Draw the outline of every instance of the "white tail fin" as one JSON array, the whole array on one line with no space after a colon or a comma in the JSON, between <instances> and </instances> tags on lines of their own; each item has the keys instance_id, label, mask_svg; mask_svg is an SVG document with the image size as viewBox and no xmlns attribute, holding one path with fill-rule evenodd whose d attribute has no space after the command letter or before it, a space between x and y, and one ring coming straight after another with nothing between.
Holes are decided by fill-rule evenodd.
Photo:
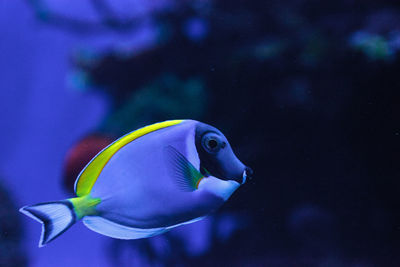
<instances>
[{"instance_id":1,"label":"white tail fin","mask_svg":"<svg viewBox=\"0 0 400 267\"><path fill-rule=\"evenodd\" d=\"M21 212L30 217L42 223L42 231L39 246L40 248L57 237L67 230L71 226L76 222L76 216L71 202L67 200L53 202L42 203L30 206L26 206L20 209L20 213Z\"/></svg>"}]
</instances>

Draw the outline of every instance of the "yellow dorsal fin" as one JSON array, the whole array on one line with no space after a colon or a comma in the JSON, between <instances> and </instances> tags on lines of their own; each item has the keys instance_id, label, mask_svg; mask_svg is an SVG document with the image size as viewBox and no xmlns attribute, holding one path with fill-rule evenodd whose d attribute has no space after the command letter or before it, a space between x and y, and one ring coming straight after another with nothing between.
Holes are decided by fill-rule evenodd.
<instances>
[{"instance_id":1,"label":"yellow dorsal fin","mask_svg":"<svg viewBox=\"0 0 400 267\"><path fill-rule=\"evenodd\" d=\"M181 123L184 120L170 120L158 123L157 123L141 128L126 135L120 138L114 142L104 149L92 159L90 163L83 169L78 178L75 184L75 189L76 195L80 197L88 195L104 167L114 154L127 144L138 138L154 131Z\"/></svg>"}]
</instances>

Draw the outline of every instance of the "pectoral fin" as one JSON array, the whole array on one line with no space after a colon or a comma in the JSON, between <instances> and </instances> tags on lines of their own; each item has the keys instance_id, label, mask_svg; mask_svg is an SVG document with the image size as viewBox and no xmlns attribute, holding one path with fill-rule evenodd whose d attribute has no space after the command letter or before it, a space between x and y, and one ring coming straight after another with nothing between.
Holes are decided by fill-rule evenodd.
<instances>
[{"instance_id":1,"label":"pectoral fin","mask_svg":"<svg viewBox=\"0 0 400 267\"><path fill-rule=\"evenodd\" d=\"M180 189L187 191L193 191L197 189L200 181L204 177L187 159L184 155L183 155L172 146L168 146L164 149L168 160L167 165L173 177Z\"/></svg>"}]
</instances>

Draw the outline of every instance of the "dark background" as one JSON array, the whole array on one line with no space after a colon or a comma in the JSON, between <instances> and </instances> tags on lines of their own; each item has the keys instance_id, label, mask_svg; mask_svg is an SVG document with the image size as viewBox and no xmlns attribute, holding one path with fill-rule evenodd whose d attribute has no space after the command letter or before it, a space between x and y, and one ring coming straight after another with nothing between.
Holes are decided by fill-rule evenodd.
<instances>
[{"instance_id":1,"label":"dark background","mask_svg":"<svg viewBox=\"0 0 400 267\"><path fill-rule=\"evenodd\" d=\"M111 266L117 262L122 266L152 265L215 266L399 266L400 230L399 200L400 100L400 4L396 1L308 1L304 0L278 1L170 1L141 2L131 0L132 5L102 1L91 1L70 6L62 2L28 1L16 4L1 4L0 25L1 86L3 135L5 154L0 170L4 178L0 195L12 200L0 203L0 226L10 218L15 222L0 237L0 264L51 266L74 242L73 235L57 248L58 240L37 252L35 238L39 237L39 226L15 214L17 206L69 197L77 173L97 151L116 137L147 124L168 119L191 118L211 124L225 133L239 158L255 170L254 178L234 194L220 212L230 214L228 221L244 223L229 234L225 242L218 239L218 231L212 231L203 251L194 255L186 252L172 234L166 236L162 247L172 253L160 253L152 244L156 241L122 242L100 239L108 246L88 248L93 258L101 254L107 255L108 260L97 259L92 266ZM81 254L72 252L68 261L60 259L58 266L79 265ZM220 220L217 213L209 223L211 228ZM194 224L184 235L197 231ZM62 188L65 193L49 193ZM123 246L128 256L120 256ZM52 257L46 249L52 245ZM131 258L145 258L134 263ZM52 175L45 173L52 167Z\"/></svg>"}]
</instances>

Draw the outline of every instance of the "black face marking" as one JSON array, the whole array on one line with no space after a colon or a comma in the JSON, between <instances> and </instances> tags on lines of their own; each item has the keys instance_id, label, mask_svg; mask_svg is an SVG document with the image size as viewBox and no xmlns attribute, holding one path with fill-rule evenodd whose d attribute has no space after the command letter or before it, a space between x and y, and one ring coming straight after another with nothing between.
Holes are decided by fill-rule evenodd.
<instances>
[{"instance_id":1,"label":"black face marking","mask_svg":"<svg viewBox=\"0 0 400 267\"><path fill-rule=\"evenodd\" d=\"M200 171L205 177L212 176L225 180L234 180L242 183L244 173L246 166L238 160L231 148L227 139L219 130L209 125L202 123L198 123L196 127L195 141L197 150L200 160Z\"/></svg>"}]
</instances>

